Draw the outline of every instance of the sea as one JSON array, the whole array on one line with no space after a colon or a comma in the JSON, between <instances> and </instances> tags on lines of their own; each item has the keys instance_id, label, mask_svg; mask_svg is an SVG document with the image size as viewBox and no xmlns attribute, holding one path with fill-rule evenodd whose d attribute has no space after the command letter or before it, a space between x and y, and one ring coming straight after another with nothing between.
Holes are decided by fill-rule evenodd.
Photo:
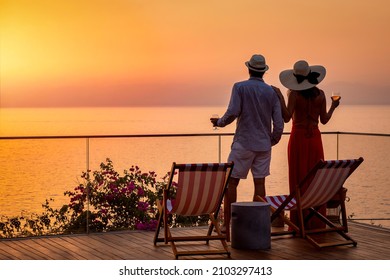
<instances>
[{"instance_id":1,"label":"sea","mask_svg":"<svg viewBox=\"0 0 390 280\"><path fill-rule=\"evenodd\" d=\"M160 179L170 170L172 162L183 163L193 163L226 161L229 153L235 126L235 122L224 128L213 129L209 119L214 114L223 115L227 107L148 107L28 108L0 108L0 217L10 217L43 212L42 205L49 198L53 199L52 206L59 207L69 202L63 192L72 190L82 181L81 174L87 169L98 170L100 163L110 158L119 173L136 165L144 172L155 171ZM329 123L319 127L323 134L325 159L346 159L364 157L364 162L347 181L345 186L348 190L347 215L360 222L390 228L389 160L390 142L390 105L342 105L338 107ZM266 178L266 190L268 195L288 193L287 147L291 123L286 123L282 140L272 149L271 175ZM246 180L241 180L238 190L238 201L252 201L253 183L250 173ZM36 136L58 136L53 138L43 139L39 138L27 139ZM70 136L86 136L79 138L67 138ZM346 132L338 135L332 132ZM16 137L27 137L20 140Z\"/></svg>"}]
</instances>

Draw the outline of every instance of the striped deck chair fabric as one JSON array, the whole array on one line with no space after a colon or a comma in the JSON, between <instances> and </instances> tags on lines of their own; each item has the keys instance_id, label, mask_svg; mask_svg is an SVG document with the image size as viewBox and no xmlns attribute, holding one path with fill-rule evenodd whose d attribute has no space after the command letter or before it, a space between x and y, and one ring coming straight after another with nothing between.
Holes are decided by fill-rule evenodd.
<instances>
[{"instance_id":1,"label":"striped deck chair fabric","mask_svg":"<svg viewBox=\"0 0 390 280\"><path fill-rule=\"evenodd\" d=\"M330 201L337 194L342 191L343 185L347 179L363 161L363 158L348 160L338 160L320 161L309 173L305 178L297 187L296 192L289 195L285 195L267 196L261 199L262 200L269 203L273 212L271 220L276 219L279 215L294 231L275 232L276 236L284 233L298 233L309 239L314 246L319 247L344 245L351 244L356 246L356 242L344 233L345 228L339 227L335 225L325 217L318 212L316 208ZM315 241L309 234L312 232L305 230L302 214L303 209L310 209L312 213L323 221L328 227L325 231L333 231L337 232L347 240L347 242L341 242L321 244ZM299 218L299 225L294 224L287 218L282 216L284 211L289 211L297 209ZM309 185L303 193L300 189L309 182ZM314 230L317 235L323 230ZM345 204L342 210L345 211Z\"/></svg>"},{"instance_id":2,"label":"striped deck chair fabric","mask_svg":"<svg viewBox=\"0 0 390 280\"><path fill-rule=\"evenodd\" d=\"M324 161L318 168L315 175L306 191L301 196L301 208L306 209L312 207L321 206L333 198L343 185L350 173L351 169L355 164L355 160L333 160L329 161ZM265 197L266 201L274 208L279 208L289 195L279 195L277 196L269 196ZM296 198L292 198L284 209L287 210L296 210L297 203Z\"/></svg>"},{"instance_id":3,"label":"striped deck chair fabric","mask_svg":"<svg viewBox=\"0 0 390 280\"><path fill-rule=\"evenodd\" d=\"M172 202L172 209L167 209L172 213L187 216L195 216L208 214L216 212L217 208L220 207L221 201L219 201L224 191L225 184L226 170L225 165L221 164L181 164L176 166L178 172L179 170L176 196L174 202Z\"/></svg>"},{"instance_id":4,"label":"striped deck chair fabric","mask_svg":"<svg viewBox=\"0 0 390 280\"><path fill-rule=\"evenodd\" d=\"M164 192L164 196L162 202L158 206L160 214L158 225L155 236L154 243L160 242L164 241L166 243L170 242L175 256L177 258L184 255L211 254L225 254L230 255L226 242L226 235L222 234L219 228L218 214L226 190L233 166L233 163L215 163L193 164L179 164L173 163L167 188ZM210 221L210 225L207 232L204 236L173 236L168 221L168 216L173 214L183 216L194 216L209 215ZM178 241L206 241L207 243L211 240L220 240L224 249L220 250L179 251L175 243ZM160 227L164 227L164 238L159 237ZM213 232L214 227L216 232Z\"/></svg>"}]
</instances>

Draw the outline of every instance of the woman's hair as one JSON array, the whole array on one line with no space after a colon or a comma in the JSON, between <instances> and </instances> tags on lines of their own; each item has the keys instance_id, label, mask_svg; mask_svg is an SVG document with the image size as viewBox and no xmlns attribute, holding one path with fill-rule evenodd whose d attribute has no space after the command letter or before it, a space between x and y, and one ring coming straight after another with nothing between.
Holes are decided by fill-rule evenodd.
<instances>
[{"instance_id":1,"label":"woman's hair","mask_svg":"<svg viewBox=\"0 0 390 280\"><path fill-rule=\"evenodd\" d=\"M263 78L263 76L265 72L260 72L254 71L250 69L248 69L249 71L249 75L252 77Z\"/></svg>"},{"instance_id":2,"label":"woman's hair","mask_svg":"<svg viewBox=\"0 0 390 280\"><path fill-rule=\"evenodd\" d=\"M315 87L308 89L299 91L299 92L304 98L308 99L313 98L319 95L320 94L320 90L316 87Z\"/></svg>"}]
</instances>

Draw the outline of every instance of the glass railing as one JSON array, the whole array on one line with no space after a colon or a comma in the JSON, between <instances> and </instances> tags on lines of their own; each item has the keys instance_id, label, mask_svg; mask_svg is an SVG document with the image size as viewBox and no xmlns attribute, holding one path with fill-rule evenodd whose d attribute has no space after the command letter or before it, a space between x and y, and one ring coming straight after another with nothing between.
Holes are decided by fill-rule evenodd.
<instances>
[{"instance_id":1,"label":"glass railing","mask_svg":"<svg viewBox=\"0 0 390 280\"><path fill-rule=\"evenodd\" d=\"M170 169L172 162L184 163L195 162L221 162L227 160L234 133L221 133L217 131L212 133L197 134L166 134L55 136L15 137L0 137L0 233L12 230L16 231L18 224L28 220L37 227L35 233L39 232L39 224L43 229L46 221L42 215L47 208L41 207L47 199L52 199L48 204L52 209L61 210L63 205L70 205L70 197L63 194L67 191L72 191L86 180L81 174L88 170L97 171L104 162L109 158L118 174L137 166L144 173L153 172L157 174L156 180L160 180ZM348 194L347 211L350 219L369 224L390 228L390 196L387 191L389 182L387 176L390 166L387 156L390 149L390 134L359 133L349 132L323 132L322 135L326 159L343 159L363 157L365 161L347 182ZM271 174L266 180L267 195L288 193L288 177L287 146L289 133L284 133L280 143L272 148ZM238 191L238 201L251 200L253 188L250 174L247 180L241 180ZM91 216L84 221L80 220L78 231L88 231L91 226ZM52 234L50 226L46 230L45 234ZM90 205L84 205L88 211Z\"/></svg>"}]
</instances>

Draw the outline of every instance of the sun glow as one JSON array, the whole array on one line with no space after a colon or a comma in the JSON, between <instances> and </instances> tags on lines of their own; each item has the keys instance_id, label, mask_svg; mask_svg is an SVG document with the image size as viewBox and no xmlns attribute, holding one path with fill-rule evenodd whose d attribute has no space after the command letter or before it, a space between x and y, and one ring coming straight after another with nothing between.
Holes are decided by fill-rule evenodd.
<instances>
[{"instance_id":1,"label":"sun glow","mask_svg":"<svg viewBox=\"0 0 390 280\"><path fill-rule=\"evenodd\" d=\"M290 67L297 59L306 59L311 63L325 65L329 73L323 85L331 87L336 83L351 84L364 81L364 85L353 92L344 94L343 101L347 101L348 97L373 85L381 85L384 93L390 86L384 70L390 62L388 48L390 37L383 36L390 28L386 12L389 5L387 0L376 0L366 3L332 0L320 3L304 0L284 2L283 6L273 1L244 0L238 3L215 1L204 3L197 1L157 1L123 0L106 1L100 0L75 1L23 0L16 1L2 0L0 10L0 50L1 106L74 106L93 105L90 92L98 92L100 97L95 100L97 106L104 106L115 95L119 102L144 96L155 105L163 104L167 99L174 100L173 104L207 104L207 97L211 105L226 103L232 83L247 77L244 62L254 53L260 52L266 56L270 69L266 76L268 82L280 86L278 79L279 72ZM375 65L376 71L368 73L360 70L361 65ZM55 91L58 99L51 98Z\"/></svg>"}]
</instances>

